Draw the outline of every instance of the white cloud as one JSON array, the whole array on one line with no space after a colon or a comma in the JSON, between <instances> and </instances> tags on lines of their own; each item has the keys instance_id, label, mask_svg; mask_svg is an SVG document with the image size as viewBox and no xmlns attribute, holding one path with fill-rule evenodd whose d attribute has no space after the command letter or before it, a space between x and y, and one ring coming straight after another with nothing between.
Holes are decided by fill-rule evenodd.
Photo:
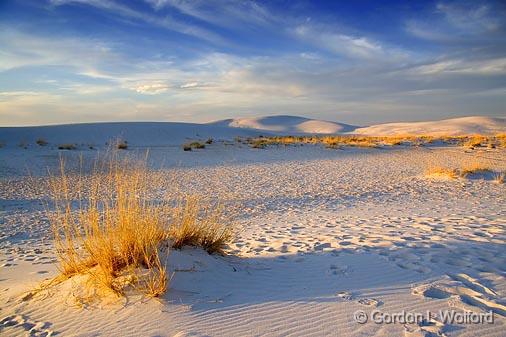
<instances>
[{"instance_id":1,"label":"white cloud","mask_svg":"<svg viewBox=\"0 0 506 337\"><path fill-rule=\"evenodd\" d=\"M187 83L180 85L181 90L182 89L195 88L199 86L199 83L197 82L190 82L188 83Z\"/></svg>"},{"instance_id":2,"label":"white cloud","mask_svg":"<svg viewBox=\"0 0 506 337\"><path fill-rule=\"evenodd\" d=\"M464 31L475 33L490 31L494 31L500 27L500 20L492 14L492 9L489 5L483 4L468 6L456 4L445 3L441 2L436 5L437 11L445 16L446 19L451 25Z\"/></svg>"},{"instance_id":3,"label":"white cloud","mask_svg":"<svg viewBox=\"0 0 506 337\"><path fill-rule=\"evenodd\" d=\"M154 95L163 93L168 91L170 87L167 84L163 83L148 83L146 84L142 84L138 85L133 89L137 92L143 94Z\"/></svg>"},{"instance_id":4,"label":"white cloud","mask_svg":"<svg viewBox=\"0 0 506 337\"><path fill-rule=\"evenodd\" d=\"M138 11L120 3L110 0L51 0L51 3L57 6L74 3L79 3L89 5L104 10L121 17L140 21L167 29L214 43L221 45L225 45L226 41L220 36L211 31L198 26L189 24L186 22L180 21L173 17L166 15L162 17Z\"/></svg>"},{"instance_id":5,"label":"white cloud","mask_svg":"<svg viewBox=\"0 0 506 337\"><path fill-rule=\"evenodd\" d=\"M0 53L0 70L6 70L18 67L44 65L61 65L78 67L84 72L93 73L97 73L96 69L101 64L105 64L114 63L119 61L119 55L113 51L111 47L104 42L99 40L80 38L72 38L64 37L54 38L29 34L0 25L0 45L2 45L2 50Z\"/></svg>"},{"instance_id":6,"label":"white cloud","mask_svg":"<svg viewBox=\"0 0 506 337\"><path fill-rule=\"evenodd\" d=\"M474 43L480 43L480 40L487 40L489 35L499 31L504 25L504 18L500 16L501 10L495 9L492 4L482 4L475 2L454 2L450 3L440 2L433 9L432 16L424 17L423 20L410 18L406 23L406 31L415 36L424 39L432 41L447 42L455 41L460 42L464 42L469 39L475 39Z\"/></svg>"},{"instance_id":7,"label":"white cloud","mask_svg":"<svg viewBox=\"0 0 506 337\"><path fill-rule=\"evenodd\" d=\"M487 75L506 75L506 58L495 58L497 59L478 60L470 61L472 60L455 59L440 61L412 68L409 72L414 74L423 75L452 74Z\"/></svg>"},{"instance_id":8,"label":"white cloud","mask_svg":"<svg viewBox=\"0 0 506 337\"><path fill-rule=\"evenodd\" d=\"M363 36L353 36L335 32L331 29L327 27L319 27L306 24L297 26L294 30L295 36L308 43L318 46L318 47L352 59L374 60L379 61L395 58L396 60L406 57L406 53L396 48L386 48L379 42Z\"/></svg>"},{"instance_id":9,"label":"white cloud","mask_svg":"<svg viewBox=\"0 0 506 337\"><path fill-rule=\"evenodd\" d=\"M264 27L269 24L278 21L265 7L254 1L215 0L145 0L157 10L167 7L175 9L181 13L218 26L231 27L235 29L242 29L247 27L237 23L246 23Z\"/></svg>"}]
</instances>

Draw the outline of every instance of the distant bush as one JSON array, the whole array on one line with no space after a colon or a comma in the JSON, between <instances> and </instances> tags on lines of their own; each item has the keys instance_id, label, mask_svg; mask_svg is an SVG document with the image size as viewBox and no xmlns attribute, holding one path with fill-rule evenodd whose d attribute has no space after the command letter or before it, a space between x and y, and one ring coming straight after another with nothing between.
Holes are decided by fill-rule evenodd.
<instances>
[{"instance_id":1,"label":"distant bush","mask_svg":"<svg viewBox=\"0 0 506 337\"><path fill-rule=\"evenodd\" d=\"M48 143L45 139L41 138L39 138L36 140L36 144L40 146L46 146Z\"/></svg>"},{"instance_id":2,"label":"distant bush","mask_svg":"<svg viewBox=\"0 0 506 337\"><path fill-rule=\"evenodd\" d=\"M119 140L117 143L117 149L125 150L128 149L128 143L127 141Z\"/></svg>"},{"instance_id":3,"label":"distant bush","mask_svg":"<svg viewBox=\"0 0 506 337\"><path fill-rule=\"evenodd\" d=\"M505 182L506 178L506 172L499 172L495 174L494 173L493 181L499 184L503 184Z\"/></svg>"},{"instance_id":4,"label":"distant bush","mask_svg":"<svg viewBox=\"0 0 506 337\"><path fill-rule=\"evenodd\" d=\"M205 148L205 144L197 141L189 143L186 144L183 144L183 150L186 151L192 151L192 149L203 149Z\"/></svg>"},{"instance_id":5,"label":"distant bush","mask_svg":"<svg viewBox=\"0 0 506 337\"><path fill-rule=\"evenodd\" d=\"M205 143L210 145L211 144L213 143L213 139L212 138L208 138L206 142Z\"/></svg>"},{"instance_id":6,"label":"distant bush","mask_svg":"<svg viewBox=\"0 0 506 337\"><path fill-rule=\"evenodd\" d=\"M436 166L434 167L430 167L425 171L425 175L429 177L442 178L453 179L457 179L460 175L458 170L450 168Z\"/></svg>"},{"instance_id":7,"label":"distant bush","mask_svg":"<svg viewBox=\"0 0 506 337\"><path fill-rule=\"evenodd\" d=\"M61 150L74 150L76 149L76 145L74 144L70 144L71 143L67 144L62 144L58 146L58 149Z\"/></svg>"}]
</instances>

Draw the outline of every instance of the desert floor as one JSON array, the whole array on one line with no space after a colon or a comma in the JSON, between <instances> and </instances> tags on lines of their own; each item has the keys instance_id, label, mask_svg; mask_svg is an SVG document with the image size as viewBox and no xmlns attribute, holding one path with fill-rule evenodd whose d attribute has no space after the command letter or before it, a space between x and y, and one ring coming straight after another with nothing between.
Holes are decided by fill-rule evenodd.
<instances>
[{"instance_id":1,"label":"desert floor","mask_svg":"<svg viewBox=\"0 0 506 337\"><path fill-rule=\"evenodd\" d=\"M188 248L171 252L168 261L170 270L174 272L168 292L160 301L133 295L112 303L85 303L72 296L72 282L33 297L26 294L43 280L57 275L50 231L45 212L45 174L47 167L54 169L58 161L58 150L33 147L26 150L20 148L0 149L0 333L4 336L248 336L301 336L322 335L357 336L504 336L506 329L506 206L506 186L484 176L453 179L428 179L423 172L430 166L439 165L458 168L478 161L498 171L506 171L506 151L502 149L465 150L459 147L401 147L394 149L354 149L334 150L316 146L285 146L254 149L245 146L216 143L202 150L183 153L180 147L159 147L150 149L149 160L157 174L166 176L165 192L178 191L222 198L226 202L239 230L227 256L211 256L201 250ZM360 309L370 316L374 310L391 315L402 311L425 314L428 310L435 315L446 309L479 313L493 312L494 322L481 324L445 322L439 317L419 323L378 324L374 322L359 324L353 314ZM83 151L85 161L94 156L96 151ZM78 157L78 151L67 151L65 156Z\"/></svg>"}]
</instances>

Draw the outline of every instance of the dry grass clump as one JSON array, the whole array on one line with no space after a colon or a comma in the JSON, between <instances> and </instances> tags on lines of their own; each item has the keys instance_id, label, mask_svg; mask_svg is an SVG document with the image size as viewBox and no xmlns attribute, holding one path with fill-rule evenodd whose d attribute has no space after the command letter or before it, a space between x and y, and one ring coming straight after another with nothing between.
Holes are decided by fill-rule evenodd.
<instances>
[{"instance_id":1,"label":"dry grass clump","mask_svg":"<svg viewBox=\"0 0 506 337\"><path fill-rule=\"evenodd\" d=\"M48 143L45 139L41 138L39 138L36 140L36 144L40 146L46 146Z\"/></svg>"},{"instance_id":2,"label":"dry grass clump","mask_svg":"<svg viewBox=\"0 0 506 337\"><path fill-rule=\"evenodd\" d=\"M107 167L95 168L91 176L86 178L82 176L72 177L65 171L64 160L61 161L60 177L53 177L52 188L56 211L51 215L51 222L55 238L56 251L59 259L59 268L63 276L69 277L78 274L87 274L98 288L108 289L117 294L122 294L125 287L130 283L134 283L137 278L136 267L154 267L153 272L161 276L166 274L165 268L161 263L159 255L159 243L167 238L169 211L167 205L149 201L147 194L150 181L149 172L144 164L132 163L125 159L118 159L114 154ZM77 193L77 205L73 197Z\"/></svg>"},{"instance_id":3,"label":"dry grass clump","mask_svg":"<svg viewBox=\"0 0 506 337\"><path fill-rule=\"evenodd\" d=\"M172 240L172 247L176 248L180 248L186 245L201 247L209 253L222 253L226 244L231 241L233 235L232 228L224 224L223 219L223 209L221 205L212 205L203 203L202 199L192 196L181 200L178 204L174 211L173 222L169 234Z\"/></svg>"},{"instance_id":4,"label":"dry grass clump","mask_svg":"<svg viewBox=\"0 0 506 337\"><path fill-rule=\"evenodd\" d=\"M122 296L127 288L139 289L148 296L160 297L166 290L169 283L167 268L161 256L171 246L179 248L186 244L201 247L210 253L220 252L232 237L231 229L221 220L221 207L210 207L204 208L197 197L185 197L176 208L169 200L153 200L150 196L153 186L157 185L152 173L147 167L147 160L136 161L125 158L121 159L114 153L106 160L98 160L90 175L77 174L73 175L66 172L64 160L61 161L60 174L51 178L51 187L55 210L48 215L54 232L56 252L59 260L60 281L76 275L87 275L86 285L90 291L99 296L107 292Z\"/></svg>"},{"instance_id":5,"label":"dry grass clump","mask_svg":"<svg viewBox=\"0 0 506 337\"><path fill-rule=\"evenodd\" d=\"M497 134L495 137L497 141L497 142L496 146L504 148L506 148L506 133L502 133L504 134Z\"/></svg>"},{"instance_id":6,"label":"dry grass clump","mask_svg":"<svg viewBox=\"0 0 506 337\"><path fill-rule=\"evenodd\" d=\"M117 149L124 150L128 149L128 142L125 140L118 140L116 144Z\"/></svg>"},{"instance_id":7,"label":"dry grass clump","mask_svg":"<svg viewBox=\"0 0 506 337\"><path fill-rule=\"evenodd\" d=\"M439 178L452 179L457 179L460 175L457 169L445 168L447 167L433 166L435 167L430 167L425 171L425 175L431 177Z\"/></svg>"},{"instance_id":8,"label":"dry grass clump","mask_svg":"<svg viewBox=\"0 0 506 337\"><path fill-rule=\"evenodd\" d=\"M75 150L77 148L75 144L70 144L70 143L68 144L62 144L58 146L58 149L61 150Z\"/></svg>"},{"instance_id":9,"label":"dry grass clump","mask_svg":"<svg viewBox=\"0 0 506 337\"><path fill-rule=\"evenodd\" d=\"M493 181L499 184L503 184L505 182L506 178L506 172L498 172L494 174Z\"/></svg>"},{"instance_id":10,"label":"dry grass clump","mask_svg":"<svg viewBox=\"0 0 506 337\"><path fill-rule=\"evenodd\" d=\"M480 147L484 144L482 143L488 143L488 141L486 137L478 135L474 135L469 137L468 138L464 143L464 146L466 146L471 148Z\"/></svg>"},{"instance_id":11,"label":"dry grass clump","mask_svg":"<svg viewBox=\"0 0 506 337\"><path fill-rule=\"evenodd\" d=\"M191 151L194 149L203 149L207 146L205 144L197 141L189 143L186 144L183 144L183 150L186 151Z\"/></svg>"},{"instance_id":12,"label":"dry grass clump","mask_svg":"<svg viewBox=\"0 0 506 337\"><path fill-rule=\"evenodd\" d=\"M462 177L466 177L471 174L483 173L492 172L492 171L489 167L484 165L480 163L471 163L473 164L469 164L461 169L460 170L460 176Z\"/></svg>"}]
</instances>

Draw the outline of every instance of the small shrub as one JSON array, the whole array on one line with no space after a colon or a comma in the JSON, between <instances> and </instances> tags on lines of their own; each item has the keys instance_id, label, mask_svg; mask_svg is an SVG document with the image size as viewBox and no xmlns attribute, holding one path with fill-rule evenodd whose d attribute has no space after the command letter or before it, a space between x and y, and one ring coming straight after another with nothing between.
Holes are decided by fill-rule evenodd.
<instances>
[{"instance_id":1,"label":"small shrub","mask_svg":"<svg viewBox=\"0 0 506 337\"><path fill-rule=\"evenodd\" d=\"M45 146L49 143L45 140L46 139L40 138L36 140L36 144L40 146Z\"/></svg>"},{"instance_id":2,"label":"small shrub","mask_svg":"<svg viewBox=\"0 0 506 337\"><path fill-rule=\"evenodd\" d=\"M226 225L222 214L222 208L220 205L213 207L212 205L206 204L200 198L190 196L181 201L175 210L173 218L174 219L169 236L173 239L172 246L177 249L186 245L191 246L201 247L209 253L222 253L226 244L231 241L233 235L231 227Z\"/></svg>"},{"instance_id":3,"label":"small shrub","mask_svg":"<svg viewBox=\"0 0 506 337\"><path fill-rule=\"evenodd\" d=\"M196 142L186 143L188 144L183 144L183 150L186 151L192 151L192 149L203 149L205 148L205 144L200 142L194 141Z\"/></svg>"},{"instance_id":4,"label":"small shrub","mask_svg":"<svg viewBox=\"0 0 506 337\"><path fill-rule=\"evenodd\" d=\"M465 178L466 177L471 174L483 173L492 172L490 168L479 163L473 163L475 164L470 164L466 166L460 170L460 176Z\"/></svg>"},{"instance_id":5,"label":"small shrub","mask_svg":"<svg viewBox=\"0 0 506 337\"><path fill-rule=\"evenodd\" d=\"M503 184L505 182L506 178L506 172L499 172L494 174L493 181L499 184Z\"/></svg>"},{"instance_id":6,"label":"small shrub","mask_svg":"<svg viewBox=\"0 0 506 337\"><path fill-rule=\"evenodd\" d=\"M116 145L117 147L117 149L124 150L128 149L128 143L127 141L119 140Z\"/></svg>"},{"instance_id":7,"label":"small shrub","mask_svg":"<svg viewBox=\"0 0 506 337\"><path fill-rule=\"evenodd\" d=\"M250 143L251 147L257 149L263 149L267 146L268 142L263 139L254 139L250 141Z\"/></svg>"},{"instance_id":8,"label":"small shrub","mask_svg":"<svg viewBox=\"0 0 506 337\"><path fill-rule=\"evenodd\" d=\"M495 137L495 138L497 141L497 146L502 148L506 148L506 133L502 133L504 134L497 134Z\"/></svg>"},{"instance_id":9,"label":"small shrub","mask_svg":"<svg viewBox=\"0 0 506 337\"><path fill-rule=\"evenodd\" d=\"M459 170L442 167L435 166L437 167L431 167L426 170L425 173L426 176L438 178L456 179L460 176L458 171Z\"/></svg>"},{"instance_id":10,"label":"small shrub","mask_svg":"<svg viewBox=\"0 0 506 337\"><path fill-rule=\"evenodd\" d=\"M193 142L189 144L192 148L199 149L203 149L205 148L205 144L204 144L200 142Z\"/></svg>"},{"instance_id":11,"label":"small shrub","mask_svg":"<svg viewBox=\"0 0 506 337\"><path fill-rule=\"evenodd\" d=\"M75 144L62 144L58 146L58 149L61 150L75 150L77 148Z\"/></svg>"},{"instance_id":12,"label":"small shrub","mask_svg":"<svg viewBox=\"0 0 506 337\"><path fill-rule=\"evenodd\" d=\"M180 248L185 245L201 247L210 253L222 253L224 246L232 239L232 231L222 220L222 207L204 203L197 197L183 197L176 208L169 199L161 200L149 198L157 181L147 166L147 158L142 161L132 161L127 158L119 159L113 152L108 160L97 160L91 175L72 175L67 172L63 158L60 163L60 175L50 177L50 188L55 210L47 213L54 233L56 254L58 258L60 275L51 281L52 286L75 275L85 275L88 281L79 284L86 294L91 293L87 298L104 296L109 293L124 295L127 288L132 287L151 297L161 296L166 290L170 281L165 263L167 259L160 257L163 251L168 252L168 247Z\"/></svg>"},{"instance_id":13,"label":"small shrub","mask_svg":"<svg viewBox=\"0 0 506 337\"><path fill-rule=\"evenodd\" d=\"M212 138L208 138L205 143L209 145L213 143L213 139Z\"/></svg>"}]
</instances>

